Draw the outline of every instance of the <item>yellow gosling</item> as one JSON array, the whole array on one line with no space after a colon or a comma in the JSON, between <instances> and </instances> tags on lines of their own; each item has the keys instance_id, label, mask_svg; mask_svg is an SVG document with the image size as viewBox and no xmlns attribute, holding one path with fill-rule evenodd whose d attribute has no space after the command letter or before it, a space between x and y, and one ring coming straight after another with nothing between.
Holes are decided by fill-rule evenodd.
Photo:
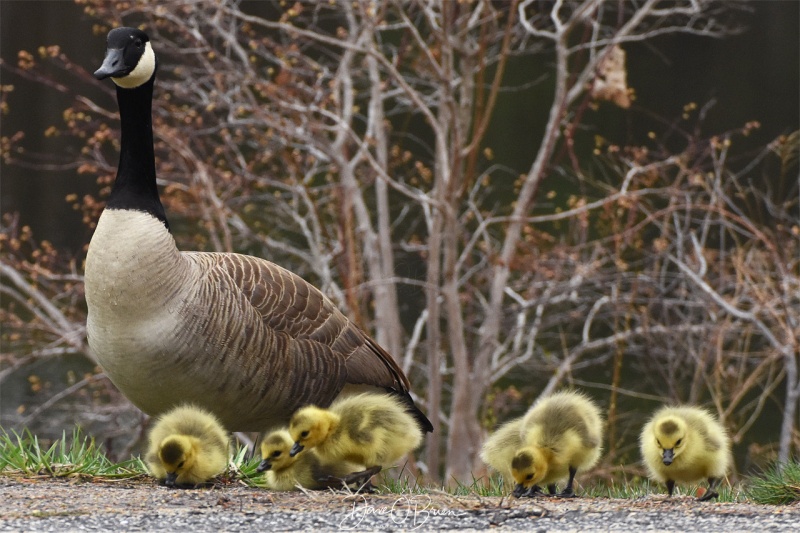
<instances>
[{"instance_id":1,"label":"yellow gosling","mask_svg":"<svg viewBox=\"0 0 800 533\"><path fill-rule=\"evenodd\" d=\"M314 449L325 462L347 461L369 467L390 467L419 446L423 437L418 424L402 402L394 396L385 394L363 393L338 399L327 409L314 406L303 407L292 416L289 430L295 443L291 451L294 456L305 448Z\"/></svg>"},{"instance_id":2,"label":"yellow gosling","mask_svg":"<svg viewBox=\"0 0 800 533\"><path fill-rule=\"evenodd\" d=\"M676 482L694 483L707 478L708 490L697 500L706 501L719 496L716 489L722 478L726 476L731 464L731 442L724 427L706 410L691 406L663 407L656 412L643 428L640 438L640 450L651 479L666 485L670 497L673 493Z\"/></svg>"},{"instance_id":3,"label":"yellow gosling","mask_svg":"<svg viewBox=\"0 0 800 533\"><path fill-rule=\"evenodd\" d=\"M169 486L192 486L206 481L223 472L228 465L229 441L228 434L215 416L204 410L192 405L183 405L173 409L158 418L149 435L149 445L145 460L151 474Z\"/></svg>"},{"instance_id":4,"label":"yellow gosling","mask_svg":"<svg viewBox=\"0 0 800 533\"><path fill-rule=\"evenodd\" d=\"M511 460L511 473L517 484L513 492L514 496L533 496L542 492L540 485L547 486L550 494L555 494L557 481L568 477L568 482L560 497L574 497L573 481L577 471L588 469L596 464L601 454L602 430L603 423L599 408L588 397L575 392L563 391L537 401L522 419L520 436L522 445Z\"/></svg>"},{"instance_id":5,"label":"yellow gosling","mask_svg":"<svg viewBox=\"0 0 800 533\"><path fill-rule=\"evenodd\" d=\"M293 441L288 431L284 429L272 432L263 439L261 446L262 461L257 468L258 473L266 471L265 478L267 489L278 491L288 491L299 490L300 487L315 490L329 488L340 488L347 484L359 481L366 482L377 470L364 472L360 465L343 461L324 463L313 449L299 455L291 456L290 451L293 445Z\"/></svg>"},{"instance_id":6,"label":"yellow gosling","mask_svg":"<svg viewBox=\"0 0 800 533\"><path fill-rule=\"evenodd\" d=\"M504 424L497 429L486 441L481 449L480 456L484 463L502 475L505 487L510 489L513 485L513 479L511 465L513 458L522 446L522 442L520 434L522 426L523 417L519 417Z\"/></svg>"}]
</instances>

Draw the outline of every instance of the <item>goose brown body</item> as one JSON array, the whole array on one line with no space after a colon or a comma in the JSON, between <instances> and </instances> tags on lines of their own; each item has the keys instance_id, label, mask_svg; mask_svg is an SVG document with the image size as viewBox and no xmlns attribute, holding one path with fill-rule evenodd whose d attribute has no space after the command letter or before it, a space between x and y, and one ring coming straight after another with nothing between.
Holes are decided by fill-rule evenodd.
<instances>
[{"instance_id":1,"label":"goose brown body","mask_svg":"<svg viewBox=\"0 0 800 533\"><path fill-rule=\"evenodd\" d=\"M402 392L409 390L407 380L392 358L352 323L320 291L287 270L265 260L239 254L180 252L162 223L144 212L106 209L102 215L90 245L86 266L86 295L89 312L87 323L90 346L111 380L137 407L154 416L181 401L190 401L215 412L226 426L238 431L257 431L287 422L291 413L308 402L327 406L348 383L373 385Z\"/></svg>"},{"instance_id":2,"label":"goose brown body","mask_svg":"<svg viewBox=\"0 0 800 533\"><path fill-rule=\"evenodd\" d=\"M157 192L150 115L156 61L145 33L131 28L118 28L109 33L109 49L102 67L94 75L99 78L110 76L116 83L122 126L120 163L116 182L91 241L85 266L85 288L88 311L87 332L90 349L111 380L136 406L154 416L182 402L191 402L214 412L231 431L259 431L288 422L291 413L304 404L328 405L347 385L371 386L394 393L406 402L423 429L430 431L433 426L411 401L408 380L391 356L335 307L323 293L297 275L267 260L234 253L179 252L172 236ZM145 52L137 65L123 63L136 56L134 45Z\"/></svg>"}]
</instances>

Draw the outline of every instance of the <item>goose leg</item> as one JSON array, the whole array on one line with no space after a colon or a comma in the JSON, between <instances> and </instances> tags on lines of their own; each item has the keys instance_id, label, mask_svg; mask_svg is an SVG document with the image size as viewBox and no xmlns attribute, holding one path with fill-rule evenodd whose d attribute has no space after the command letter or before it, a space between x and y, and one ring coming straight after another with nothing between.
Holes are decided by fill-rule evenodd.
<instances>
[{"instance_id":1,"label":"goose leg","mask_svg":"<svg viewBox=\"0 0 800 533\"><path fill-rule=\"evenodd\" d=\"M719 496L719 493L715 490L717 486L720 482L720 478L708 478L709 487L706 491L701 497L697 498L697 501L708 501L714 498Z\"/></svg>"},{"instance_id":2,"label":"goose leg","mask_svg":"<svg viewBox=\"0 0 800 533\"><path fill-rule=\"evenodd\" d=\"M577 469L571 466L569 468L569 479L567 485L562 492L558 494L559 497L568 498L575 497L574 489L573 488L573 484L574 478L576 474Z\"/></svg>"}]
</instances>

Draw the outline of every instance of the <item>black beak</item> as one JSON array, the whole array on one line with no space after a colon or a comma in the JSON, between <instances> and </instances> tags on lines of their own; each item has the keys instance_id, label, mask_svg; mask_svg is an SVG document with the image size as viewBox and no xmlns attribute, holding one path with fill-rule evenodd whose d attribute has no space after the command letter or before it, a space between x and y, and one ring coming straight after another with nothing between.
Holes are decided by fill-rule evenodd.
<instances>
[{"instance_id":1,"label":"black beak","mask_svg":"<svg viewBox=\"0 0 800 533\"><path fill-rule=\"evenodd\" d=\"M669 466L673 462L674 458L674 449L665 449L663 452L663 464Z\"/></svg>"},{"instance_id":2,"label":"black beak","mask_svg":"<svg viewBox=\"0 0 800 533\"><path fill-rule=\"evenodd\" d=\"M124 64L123 49L113 49L109 48L107 50L105 58L101 67L94 72L94 77L100 81L109 77L119 77L128 74L132 69Z\"/></svg>"},{"instance_id":3,"label":"black beak","mask_svg":"<svg viewBox=\"0 0 800 533\"><path fill-rule=\"evenodd\" d=\"M290 451L290 457L294 457L304 449L304 446L300 444L296 441Z\"/></svg>"},{"instance_id":4,"label":"black beak","mask_svg":"<svg viewBox=\"0 0 800 533\"><path fill-rule=\"evenodd\" d=\"M258 472L263 472L271 469L271 462L267 459L265 459L261 461L256 470Z\"/></svg>"},{"instance_id":5,"label":"black beak","mask_svg":"<svg viewBox=\"0 0 800 533\"><path fill-rule=\"evenodd\" d=\"M175 472L170 472L166 474L165 485L169 487L174 487L176 484L177 477L177 473Z\"/></svg>"},{"instance_id":6,"label":"black beak","mask_svg":"<svg viewBox=\"0 0 800 533\"><path fill-rule=\"evenodd\" d=\"M521 484L517 484L514 489L512 493L513 497L519 498L523 496L526 492L526 491L525 487Z\"/></svg>"}]
</instances>

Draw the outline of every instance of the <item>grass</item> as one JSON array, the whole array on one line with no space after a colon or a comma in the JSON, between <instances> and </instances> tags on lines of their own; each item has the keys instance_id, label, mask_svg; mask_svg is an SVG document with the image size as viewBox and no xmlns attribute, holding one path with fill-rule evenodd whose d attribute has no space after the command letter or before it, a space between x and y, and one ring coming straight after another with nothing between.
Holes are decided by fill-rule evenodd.
<instances>
[{"instance_id":1,"label":"grass","mask_svg":"<svg viewBox=\"0 0 800 533\"><path fill-rule=\"evenodd\" d=\"M749 480L748 487L745 494L748 499L756 503L774 505L785 505L800 502L800 461L791 461L782 467L776 464L765 471L760 475L753 477Z\"/></svg>"},{"instance_id":2,"label":"grass","mask_svg":"<svg viewBox=\"0 0 800 533\"><path fill-rule=\"evenodd\" d=\"M119 463L112 462L92 438L83 435L78 427L70 435L63 431L62 437L48 447L43 446L37 437L25 429L21 434L14 431L8 432L0 428L0 475L46 476L59 477L81 476L104 479L127 479L147 476L147 468L138 456ZM800 462L793 461L781 468L774 466L758 476L751 477L742 485L723 485L720 489L719 502L736 502L749 501L761 504L783 505L800 502ZM402 470L398 475L384 474L376 479L375 485L381 492L393 494L424 494L434 492L447 492L455 496L474 496L487 497L508 495L499 475L475 479L470 483L457 483L453 486L436 488L422 485L419 479ZM576 492L590 498L612 498L633 499L655 494L667 495L664 486L637 478L632 481L613 481L577 487ZM251 487L264 488L264 478L256 469L261 459L257 455L250 457L247 448L239 447L231 459L229 480L238 480ZM694 495L696 486L677 486L676 495Z\"/></svg>"},{"instance_id":3,"label":"grass","mask_svg":"<svg viewBox=\"0 0 800 533\"><path fill-rule=\"evenodd\" d=\"M248 459L249 451L246 447L239 447L234 454L231 460L230 472L232 477L240 479L247 485L251 487L261 488L265 488L264 476L256 471L261 459L257 454Z\"/></svg>"},{"instance_id":4,"label":"grass","mask_svg":"<svg viewBox=\"0 0 800 533\"><path fill-rule=\"evenodd\" d=\"M38 438L26 430L20 434L14 431L10 433L0 429L0 473L16 473L29 476L36 475L48 475L54 477L62 477L82 475L112 479L132 478L146 474L146 468L140 459L135 458L119 463L110 461L93 439L83 435L80 429L75 428L69 440L65 430L61 439L57 440L48 448L42 446Z\"/></svg>"},{"instance_id":5,"label":"grass","mask_svg":"<svg viewBox=\"0 0 800 533\"><path fill-rule=\"evenodd\" d=\"M667 498L667 491L665 485L638 478L634 481L628 481L620 482L613 480L607 483L593 485L585 488L583 492L586 496L597 498L630 499L642 498L652 495L661 495ZM713 501L724 503L743 502L742 486L723 484L716 489L720 496ZM696 492L699 487L707 488L707 484L703 482L696 484L676 484L673 495L677 497L683 497L687 496L696 497Z\"/></svg>"},{"instance_id":6,"label":"grass","mask_svg":"<svg viewBox=\"0 0 800 533\"><path fill-rule=\"evenodd\" d=\"M505 496L509 494L504 485L502 477L497 473L486 478L482 477L477 479L473 478L472 483L462 483L455 479L455 486L448 489L443 487L441 490L451 493L457 496L464 496L475 495L483 497Z\"/></svg>"}]
</instances>

